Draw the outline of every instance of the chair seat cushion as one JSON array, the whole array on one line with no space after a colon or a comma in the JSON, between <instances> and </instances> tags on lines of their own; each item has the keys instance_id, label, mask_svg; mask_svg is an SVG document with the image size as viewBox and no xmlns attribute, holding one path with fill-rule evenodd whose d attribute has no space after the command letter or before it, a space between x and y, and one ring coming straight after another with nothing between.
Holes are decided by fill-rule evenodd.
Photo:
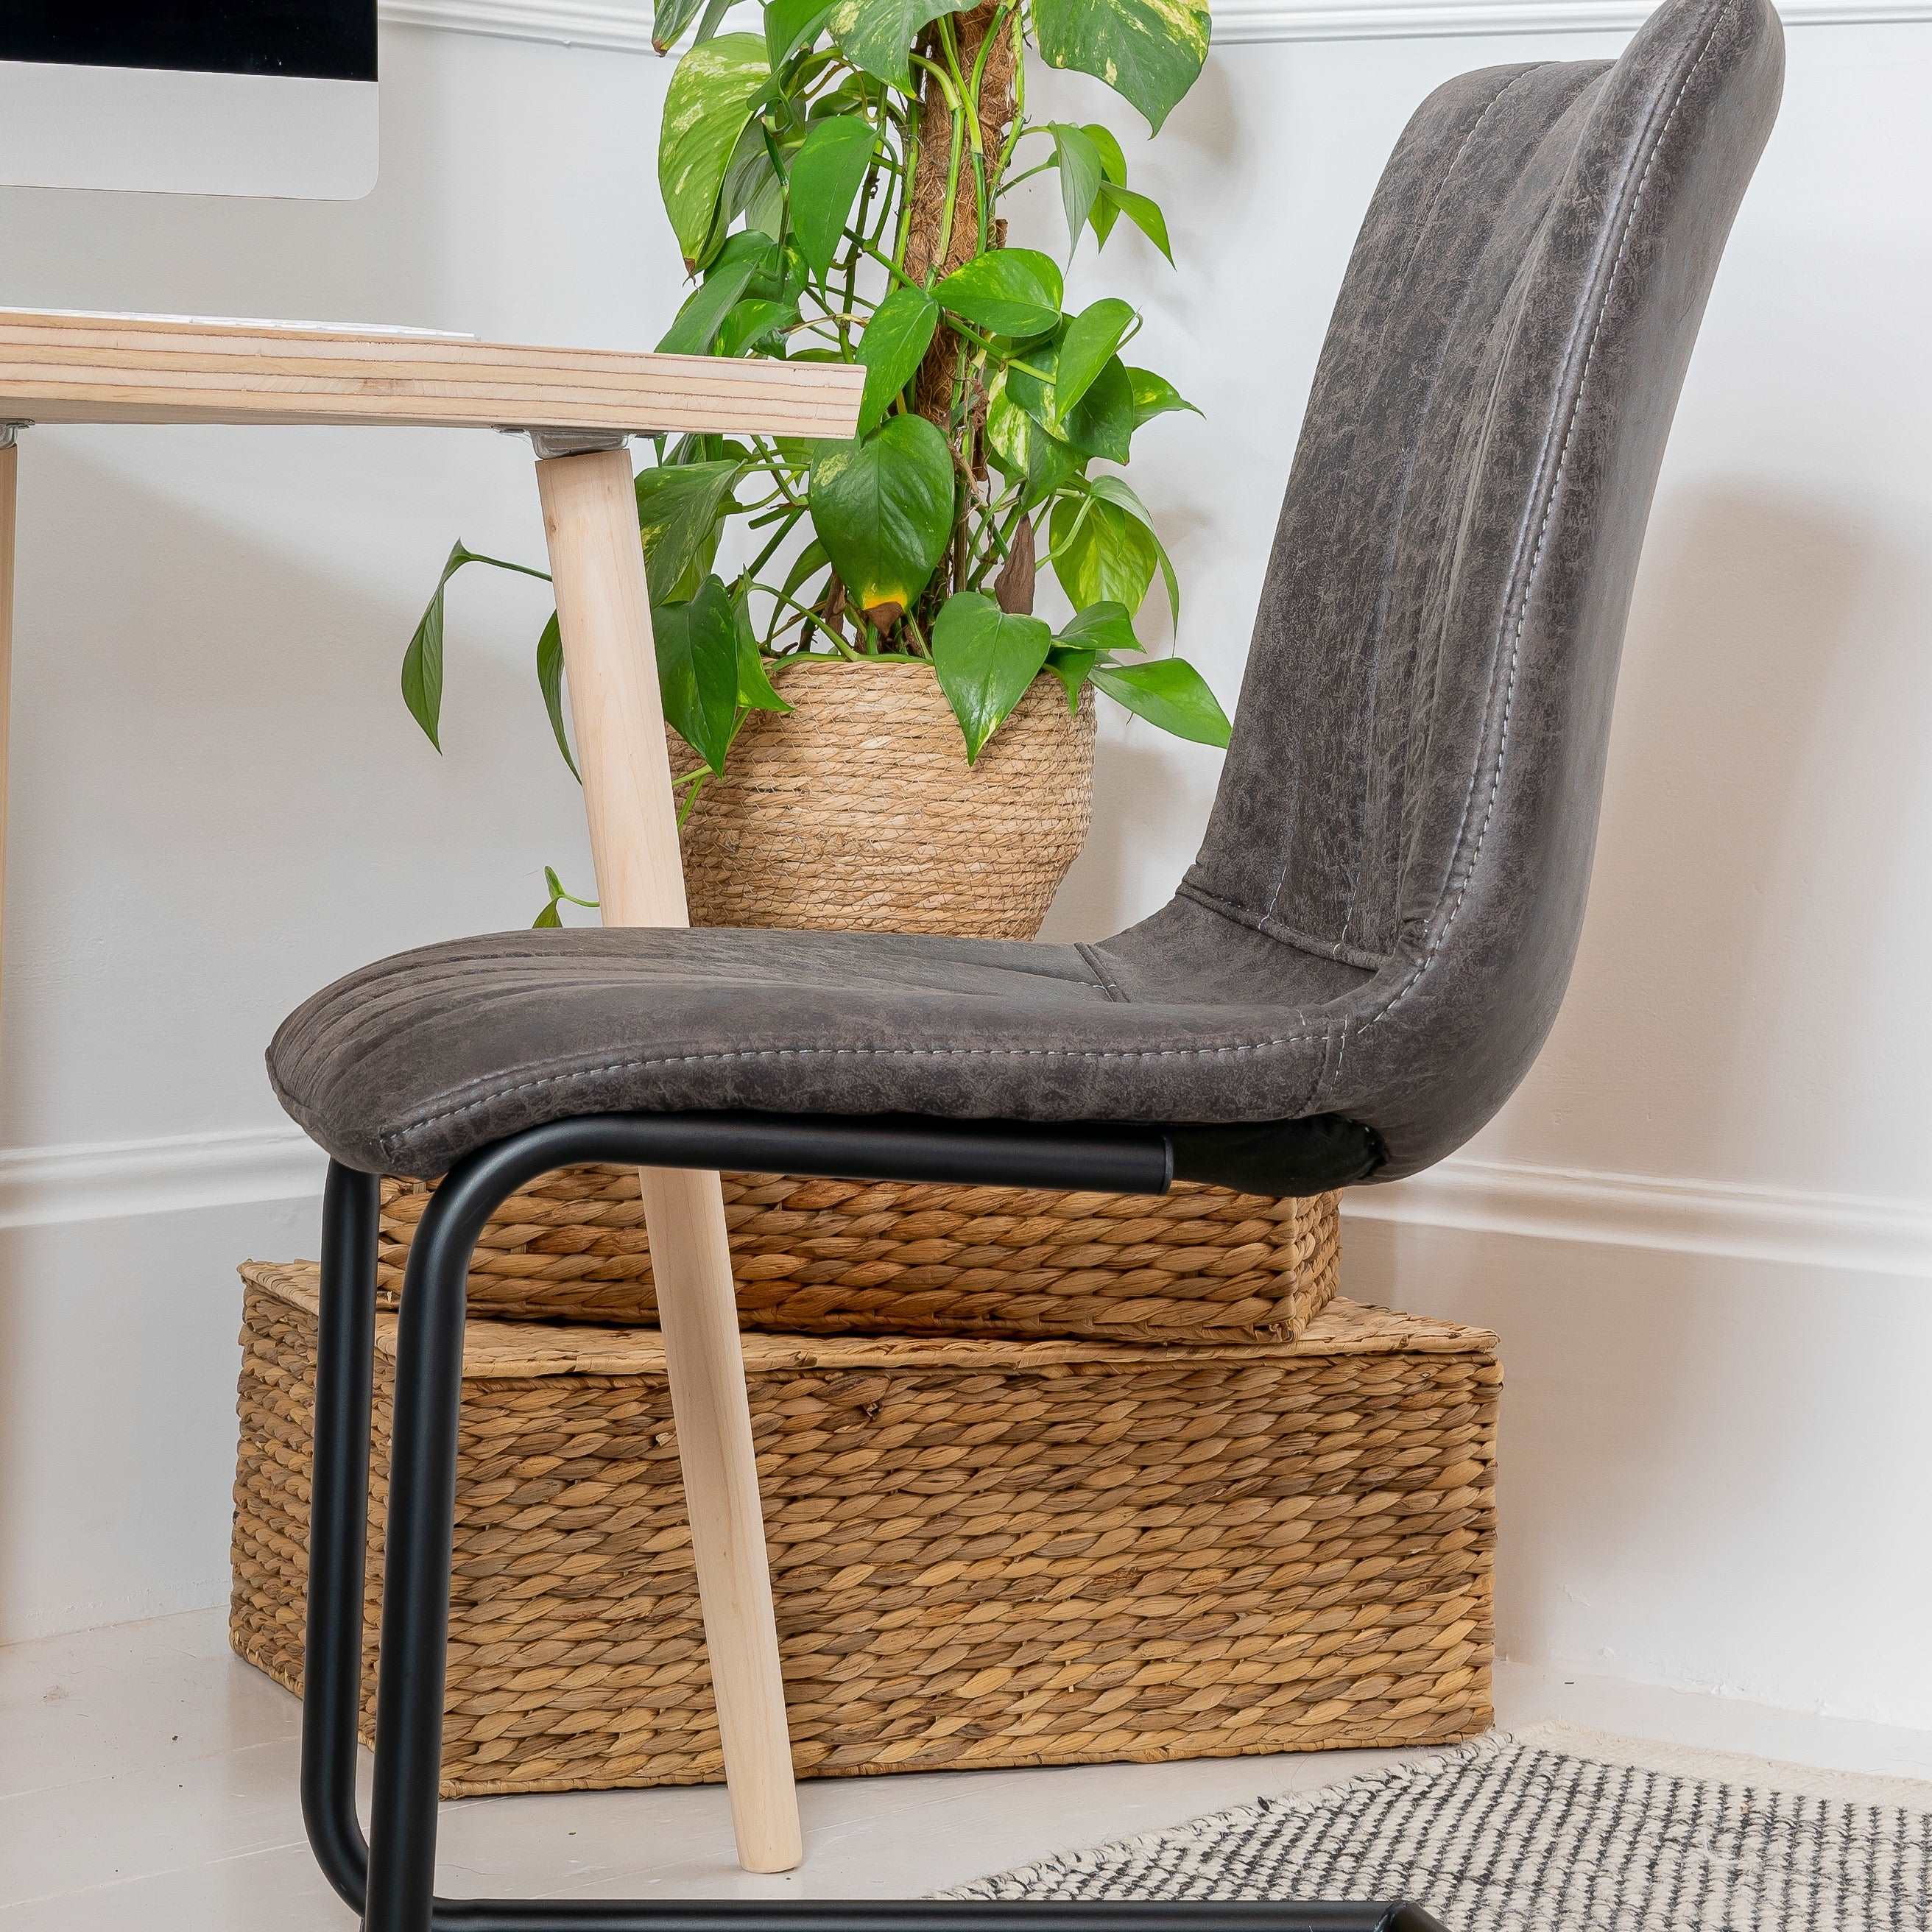
<instances>
[{"instance_id":1,"label":"chair seat cushion","mask_svg":"<svg viewBox=\"0 0 1932 1932\"><path fill-rule=\"evenodd\" d=\"M925 937L706 929L579 929L508 933L452 942L398 956L350 975L306 1002L278 1030L267 1058L275 1090L291 1114L334 1158L362 1169L434 1178L472 1149L544 1121L596 1112L735 1110L1024 1120L1211 1123L1293 1118L1314 1094L1332 1022L1317 1006L1234 998L1246 974L1220 974L1191 949L1045 945Z\"/></svg>"}]
</instances>

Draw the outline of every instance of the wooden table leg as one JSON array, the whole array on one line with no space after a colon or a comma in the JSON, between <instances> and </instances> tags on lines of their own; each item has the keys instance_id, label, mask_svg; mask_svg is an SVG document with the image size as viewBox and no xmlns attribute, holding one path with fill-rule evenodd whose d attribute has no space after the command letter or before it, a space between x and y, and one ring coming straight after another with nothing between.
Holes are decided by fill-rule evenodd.
<instances>
[{"instance_id":1,"label":"wooden table leg","mask_svg":"<svg viewBox=\"0 0 1932 1932\"><path fill-rule=\"evenodd\" d=\"M710 1660L740 1864L754 1872L785 1871L800 1862L802 1846L733 1278L717 1174L646 1169L640 1178ZM542 458L536 465L557 603L566 674L604 925L685 926L688 917L629 458L622 448Z\"/></svg>"}]
</instances>

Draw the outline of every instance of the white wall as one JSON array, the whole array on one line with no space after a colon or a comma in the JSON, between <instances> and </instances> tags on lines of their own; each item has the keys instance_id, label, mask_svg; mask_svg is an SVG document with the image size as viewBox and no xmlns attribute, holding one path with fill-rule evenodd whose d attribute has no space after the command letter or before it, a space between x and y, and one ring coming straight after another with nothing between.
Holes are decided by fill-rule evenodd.
<instances>
[{"instance_id":1,"label":"white wall","mask_svg":"<svg viewBox=\"0 0 1932 1932\"><path fill-rule=\"evenodd\" d=\"M1932 396L1919 354L1928 304L1932 26L1796 26L1784 117L1738 226L1679 415L1634 615L1590 926L1564 1018L1526 1089L1469 1154L1432 1177L1359 1200L1347 1262L1354 1291L1496 1325L1508 1366L1501 1635L1511 1655L1932 1726L1932 1672L1917 1630L1932 1585L1931 1438L1919 1366L1932 1351L1932 1130L1918 1100L1931 1056L1921 1001L1932 843L1931 482ZM313 1250L312 1162L281 1130L258 1056L280 1014L328 976L382 950L528 919L544 860L587 875L574 790L550 752L530 668L542 586L472 574L454 592L446 759L429 752L394 696L399 653L449 540L535 560L542 544L524 453L506 440L408 433L37 430L25 442L0 1141L0 1634L20 1635L217 1600L223 1592L237 1258ZM10 302L392 319L524 339L648 345L676 304L651 158L664 68L639 54L392 27L385 36L385 176L370 202L343 208L0 191ZM1126 233L1075 285L1120 289L1145 307L1144 353L1208 412L1150 431L1136 477L1172 535L1187 594L1182 640L1232 701L1294 430L1352 231L1396 130L1430 85L1471 65L1613 52L1617 33L1253 40L1226 47L1136 173L1168 206L1183 276ZM1114 724L1103 743L1095 836L1054 915L1062 935L1109 930L1158 902L1198 839L1216 760ZM1088 83L1056 79L1052 96L1127 120ZM1057 247L1058 215L1046 198L1024 220ZM1267 34L1298 16L1248 10L1243 31Z\"/></svg>"}]
</instances>

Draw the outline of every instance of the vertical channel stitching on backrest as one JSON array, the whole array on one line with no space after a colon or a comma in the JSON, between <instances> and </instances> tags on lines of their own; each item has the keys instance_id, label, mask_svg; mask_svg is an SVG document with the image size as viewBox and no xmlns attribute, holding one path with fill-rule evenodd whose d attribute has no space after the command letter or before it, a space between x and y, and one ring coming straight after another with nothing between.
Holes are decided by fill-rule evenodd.
<instances>
[{"instance_id":1,"label":"vertical channel stitching on backrest","mask_svg":"<svg viewBox=\"0 0 1932 1932\"><path fill-rule=\"evenodd\" d=\"M1440 680L1478 668L1458 664L1444 626L1468 574L1461 542L1466 502L1485 457L1486 413L1509 349L1541 227L1560 188L1600 63L1486 70L1438 89L1410 123L1378 189L1353 256L1318 368L1262 599L1234 746L1205 848L1185 890L1292 942L1332 956L1377 965L1398 950L1408 797L1418 748L1427 743Z\"/></svg>"}]
</instances>

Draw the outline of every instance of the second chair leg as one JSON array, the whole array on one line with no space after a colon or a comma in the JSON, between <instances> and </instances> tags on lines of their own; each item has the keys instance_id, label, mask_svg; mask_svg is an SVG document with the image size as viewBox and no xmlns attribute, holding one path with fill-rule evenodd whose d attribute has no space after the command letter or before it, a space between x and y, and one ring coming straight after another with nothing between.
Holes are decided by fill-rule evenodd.
<instances>
[{"instance_id":1,"label":"second chair leg","mask_svg":"<svg viewBox=\"0 0 1932 1932\"><path fill-rule=\"evenodd\" d=\"M377 1684L375 1766L364 1932L431 1932L458 1449L469 1240L451 1238L448 1222L427 1216L410 1254L398 1324L388 1516Z\"/></svg>"}]
</instances>

